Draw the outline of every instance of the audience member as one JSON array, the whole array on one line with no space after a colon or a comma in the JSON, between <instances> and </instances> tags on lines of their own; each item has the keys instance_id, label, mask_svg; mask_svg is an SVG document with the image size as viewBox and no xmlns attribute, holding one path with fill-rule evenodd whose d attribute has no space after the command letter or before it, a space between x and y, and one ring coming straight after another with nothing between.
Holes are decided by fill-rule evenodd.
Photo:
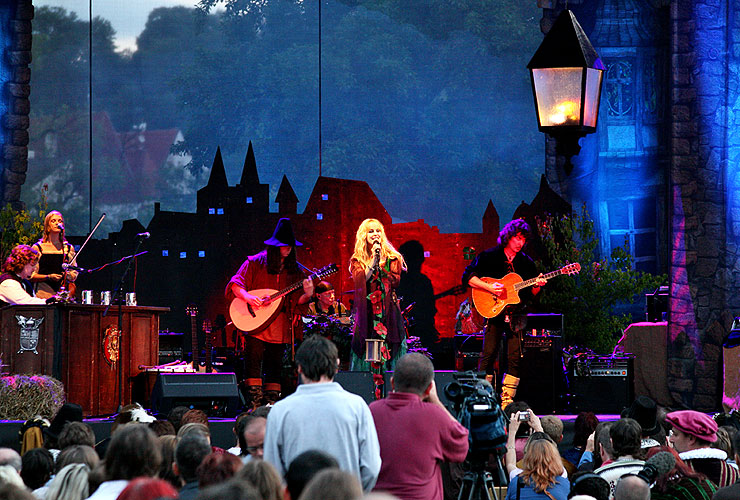
<instances>
[{"instance_id":1,"label":"audience member","mask_svg":"<svg viewBox=\"0 0 740 500\"><path fill-rule=\"evenodd\" d=\"M62 450L56 460L55 469L57 473L64 467L71 464L86 464L91 471L98 466L100 459L94 448L86 445L71 445Z\"/></svg>"},{"instance_id":2,"label":"audience member","mask_svg":"<svg viewBox=\"0 0 740 500\"><path fill-rule=\"evenodd\" d=\"M26 452L22 459L22 466L20 472L21 477L26 486L32 491L40 488L46 484L52 476L54 469L54 460L51 453L46 448L35 448Z\"/></svg>"},{"instance_id":3,"label":"audience member","mask_svg":"<svg viewBox=\"0 0 740 500\"><path fill-rule=\"evenodd\" d=\"M162 456L162 462L158 474L159 478L169 482L172 486L178 490L182 487L183 484L180 477L173 471L173 464L175 460L175 450L179 440L175 435L166 434L168 435L159 436L160 449Z\"/></svg>"},{"instance_id":4,"label":"audience member","mask_svg":"<svg viewBox=\"0 0 740 500\"><path fill-rule=\"evenodd\" d=\"M13 467L17 472L20 472L22 465L22 459L19 453L15 450L11 448L0 448L0 465L9 465Z\"/></svg>"},{"instance_id":5,"label":"audience member","mask_svg":"<svg viewBox=\"0 0 740 500\"><path fill-rule=\"evenodd\" d=\"M549 438L529 441L522 463L522 472L513 478L509 484L506 499L511 500L521 498L526 500L535 499L566 500L570 489L569 480L561 476L563 469L562 463L556 447Z\"/></svg>"},{"instance_id":6,"label":"audience member","mask_svg":"<svg viewBox=\"0 0 740 500\"><path fill-rule=\"evenodd\" d=\"M516 461L520 461L523 457L523 450L529 436L533 431L528 420L526 421L521 421L515 437L515 443ZM515 414L520 413L529 412L531 409L526 401L514 401L503 410L508 419L511 419ZM535 430L541 431L543 429L539 428Z\"/></svg>"},{"instance_id":7,"label":"audience member","mask_svg":"<svg viewBox=\"0 0 740 500\"><path fill-rule=\"evenodd\" d=\"M577 472L570 478L570 487L569 500L579 495L587 495L597 500L608 500L610 495L610 487L608 482L600 476L592 472Z\"/></svg>"},{"instance_id":8,"label":"audience member","mask_svg":"<svg viewBox=\"0 0 740 500\"><path fill-rule=\"evenodd\" d=\"M296 456L291 462L285 475L286 491L289 494L290 500L297 500L308 482L319 472L325 469L332 468L339 468L339 464L331 455L319 450L308 450Z\"/></svg>"},{"instance_id":9,"label":"audience member","mask_svg":"<svg viewBox=\"0 0 740 500\"><path fill-rule=\"evenodd\" d=\"M7 500L38 500L22 486L6 483L7 484L0 483L0 499Z\"/></svg>"},{"instance_id":10,"label":"audience member","mask_svg":"<svg viewBox=\"0 0 740 500\"><path fill-rule=\"evenodd\" d=\"M192 433L196 433L202 436L208 441L210 446L211 437L209 427L203 424L199 423L189 423L181 426L177 433L177 437L181 439Z\"/></svg>"},{"instance_id":11,"label":"audience member","mask_svg":"<svg viewBox=\"0 0 740 500\"><path fill-rule=\"evenodd\" d=\"M384 399L371 403L370 408L380 444L381 467L375 489L389 492L405 499L443 499L443 489L440 462L464 462L468 451L468 430L453 417L441 402L438 396L434 379L434 368L429 358L418 353L411 353L403 356L397 361L391 380L392 392ZM418 426L420 422L424 422L423 427Z\"/></svg>"},{"instance_id":12,"label":"audience member","mask_svg":"<svg viewBox=\"0 0 740 500\"><path fill-rule=\"evenodd\" d=\"M264 444L267 418L252 415L253 418L248 420L243 432L243 440L245 445L243 462L247 462L252 458L264 459Z\"/></svg>"},{"instance_id":13,"label":"audience member","mask_svg":"<svg viewBox=\"0 0 740 500\"><path fill-rule=\"evenodd\" d=\"M25 489L25 484L24 484L19 472L11 465L0 465L0 484L13 484Z\"/></svg>"},{"instance_id":14,"label":"audience member","mask_svg":"<svg viewBox=\"0 0 740 500\"><path fill-rule=\"evenodd\" d=\"M178 406L171 409L167 416L167 420L172 424L177 434L181 426L181 421L183 416L186 412L190 410L188 407L182 406Z\"/></svg>"},{"instance_id":15,"label":"audience member","mask_svg":"<svg viewBox=\"0 0 740 500\"><path fill-rule=\"evenodd\" d=\"M278 473L270 463L260 459L252 459L237 473L238 477L248 482L256 488L263 500L285 500L284 490L282 486L281 479Z\"/></svg>"},{"instance_id":16,"label":"audience member","mask_svg":"<svg viewBox=\"0 0 740 500\"><path fill-rule=\"evenodd\" d=\"M274 405L268 418L264 445L264 458L275 466L279 474L284 474L292 460L302 452L311 449L323 449L336 458L342 469L353 473L360 479L365 490L370 490L374 486L381 466L378 440L372 416L367 405L362 398L346 391L333 380L338 364L337 347L329 340L320 335L315 335L303 341L296 354L296 361L301 382L296 391Z\"/></svg>"},{"instance_id":17,"label":"audience member","mask_svg":"<svg viewBox=\"0 0 740 500\"><path fill-rule=\"evenodd\" d=\"M564 425L561 419L554 415L545 415L540 418L540 423L543 430L553 441L557 448L563 440L563 433ZM567 476L576 472L576 466L564 458L561 453L561 460Z\"/></svg>"},{"instance_id":18,"label":"audience member","mask_svg":"<svg viewBox=\"0 0 740 500\"><path fill-rule=\"evenodd\" d=\"M198 485L199 489L216 484L221 483L233 477L242 466L242 461L237 457L229 453L216 453L212 452L203 459L196 470L196 475L198 479Z\"/></svg>"},{"instance_id":19,"label":"audience member","mask_svg":"<svg viewBox=\"0 0 740 500\"><path fill-rule=\"evenodd\" d=\"M89 494L89 487L88 480L90 469L88 466L82 463L72 463L59 470L54 478L51 482L46 493L45 500L82 500L88 498Z\"/></svg>"},{"instance_id":20,"label":"audience member","mask_svg":"<svg viewBox=\"0 0 740 500\"><path fill-rule=\"evenodd\" d=\"M148 477L141 477L131 481L121 493L116 500L146 500L169 499L178 499L178 494L171 484L161 479Z\"/></svg>"},{"instance_id":21,"label":"audience member","mask_svg":"<svg viewBox=\"0 0 740 500\"><path fill-rule=\"evenodd\" d=\"M521 461L517 458L519 454L519 450L518 441L522 438L518 438L520 426L526 425L531 430L536 430L525 438L524 443L521 449L522 460L529 445L533 440L540 439L546 439L552 441L550 437L542 431L542 427L537 415L528 409L522 411L518 411L512 414L507 435L506 453L504 457L505 465L508 475L510 481L512 479L522 471L518 466Z\"/></svg>"},{"instance_id":22,"label":"audience member","mask_svg":"<svg viewBox=\"0 0 740 500\"><path fill-rule=\"evenodd\" d=\"M347 471L335 469L327 469L320 472L309 481L298 500L356 500L363 497L363 490L357 476Z\"/></svg>"},{"instance_id":23,"label":"audience member","mask_svg":"<svg viewBox=\"0 0 740 500\"><path fill-rule=\"evenodd\" d=\"M609 435L609 431L612 424L611 422L600 422L596 427L593 433L588 437L586 446L578 465L578 471L593 471L602 465L606 460L613 460L613 452Z\"/></svg>"},{"instance_id":24,"label":"audience member","mask_svg":"<svg viewBox=\"0 0 740 500\"><path fill-rule=\"evenodd\" d=\"M198 485L197 468L201 463L212 451L210 445L205 436L198 432L193 432L182 437L176 447L175 452L175 463L173 467L174 472L180 476L184 484L180 491L180 500L189 500L195 498L199 490Z\"/></svg>"},{"instance_id":25,"label":"audience member","mask_svg":"<svg viewBox=\"0 0 740 500\"><path fill-rule=\"evenodd\" d=\"M205 412L201 410L197 409L191 409L184 413L181 419L180 425L183 426L190 423L199 423L209 427L209 423L208 418Z\"/></svg>"},{"instance_id":26,"label":"audience member","mask_svg":"<svg viewBox=\"0 0 740 500\"><path fill-rule=\"evenodd\" d=\"M740 498L740 480L733 484L722 488L717 491L712 498L715 500L735 500ZM732 440L733 448L735 451L735 458L736 462L740 463L740 457L738 453L740 449L740 432L736 432L733 436Z\"/></svg>"},{"instance_id":27,"label":"audience member","mask_svg":"<svg viewBox=\"0 0 740 500\"><path fill-rule=\"evenodd\" d=\"M91 426L83 422L72 421L65 424L58 437L58 444L59 450L63 450L68 447L74 445L84 445L92 447L95 447L96 441L94 432Z\"/></svg>"},{"instance_id":28,"label":"audience member","mask_svg":"<svg viewBox=\"0 0 740 500\"><path fill-rule=\"evenodd\" d=\"M654 400L646 396L641 395L636 397L630 407L626 410L622 416L636 420L640 426L642 430L641 448L643 452L638 453L639 458L644 458L645 452L649 448L666 444L665 435L657 420L657 406Z\"/></svg>"},{"instance_id":29,"label":"audience member","mask_svg":"<svg viewBox=\"0 0 740 500\"><path fill-rule=\"evenodd\" d=\"M80 405L73 403L66 403L61 406L52 420L50 426L43 429L44 439L44 447L50 450L55 459L59 451L58 438L66 423L71 422L82 422L83 418L83 410Z\"/></svg>"},{"instance_id":30,"label":"audience member","mask_svg":"<svg viewBox=\"0 0 740 500\"><path fill-rule=\"evenodd\" d=\"M647 454L648 459L660 452L669 452L675 457L675 466L671 471L657 478L651 490L651 500L702 500L709 499L717 491L717 487L703 474L695 471L682 461L677 452L672 448L665 446L649 448Z\"/></svg>"},{"instance_id":31,"label":"audience member","mask_svg":"<svg viewBox=\"0 0 740 500\"><path fill-rule=\"evenodd\" d=\"M175 429L172 423L166 420L156 420L148 424L149 428L159 437L166 435L176 435Z\"/></svg>"},{"instance_id":32,"label":"audience member","mask_svg":"<svg viewBox=\"0 0 740 500\"><path fill-rule=\"evenodd\" d=\"M609 434L613 451L613 460L608 460L604 461L603 465L594 471L610 483L611 496L613 497L616 485L619 479L626 474L640 471L644 465L644 461L635 458L635 454L641 450L642 431L639 424L634 419L628 418L623 418L612 424L609 430Z\"/></svg>"},{"instance_id":33,"label":"audience member","mask_svg":"<svg viewBox=\"0 0 740 500\"><path fill-rule=\"evenodd\" d=\"M252 485L247 482L237 478L233 478L225 483L208 487L199 493L195 499L200 500L262 500L258 492ZM184 497L180 496L181 500Z\"/></svg>"},{"instance_id":34,"label":"audience member","mask_svg":"<svg viewBox=\"0 0 740 500\"><path fill-rule=\"evenodd\" d=\"M729 486L738 480L738 470L733 467L726 462L727 454L722 450L711 448L711 444L717 439L717 424L712 418L702 413L691 410L683 410L669 413L666 417L667 422L672 425L668 440L681 457L692 469L704 474L719 487Z\"/></svg>"},{"instance_id":35,"label":"audience member","mask_svg":"<svg viewBox=\"0 0 740 500\"><path fill-rule=\"evenodd\" d=\"M598 419L593 412L580 412L575 419L574 426L573 447L567 450L562 454L563 458L567 460L577 468L584 451L585 451L588 438L594 431L599 422Z\"/></svg>"},{"instance_id":36,"label":"audience member","mask_svg":"<svg viewBox=\"0 0 740 500\"><path fill-rule=\"evenodd\" d=\"M159 444L155 435L147 426L140 423L131 423L123 425L114 433L108 446L104 462L105 480L90 497L91 500L115 500L132 479L142 476L153 477L158 472L161 461L161 454Z\"/></svg>"},{"instance_id":37,"label":"audience member","mask_svg":"<svg viewBox=\"0 0 740 500\"><path fill-rule=\"evenodd\" d=\"M711 447L724 451L726 453L727 457L726 461L729 463L734 461L734 453L732 447L730 434L728 432L726 428L720 427L716 431L717 439L711 445Z\"/></svg>"},{"instance_id":38,"label":"audience member","mask_svg":"<svg viewBox=\"0 0 740 500\"><path fill-rule=\"evenodd\" d=\"M619 479L615 487L614 496L614 500L651 500L651 492L648 483L636 475L628 474Z\"/></svg>"}]
</instances>

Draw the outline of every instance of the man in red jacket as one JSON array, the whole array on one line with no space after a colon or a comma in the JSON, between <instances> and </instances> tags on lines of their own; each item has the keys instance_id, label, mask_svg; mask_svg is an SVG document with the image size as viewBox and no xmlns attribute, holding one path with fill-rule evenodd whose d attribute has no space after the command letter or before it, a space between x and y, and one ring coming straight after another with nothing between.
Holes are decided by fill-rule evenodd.
<instances>
[{"instance_id":1,"label":"man in red jacket","mask_svg":"<svg viewBox=\"0 0 740 500\"><path fill-rule=\"evenodd\" d=\"M440 401L435 386L433 365L429 359L419 353L411 353L403 356L397 363L391 382L393 392L384 399L370 404L370 410L374 419L380 445L382 465L374 490L388 492L404 500L441 500L443 496L440 462L461 462L465 460L468 450L468 430L453 417Z\"/></svg>"}]
</instances>

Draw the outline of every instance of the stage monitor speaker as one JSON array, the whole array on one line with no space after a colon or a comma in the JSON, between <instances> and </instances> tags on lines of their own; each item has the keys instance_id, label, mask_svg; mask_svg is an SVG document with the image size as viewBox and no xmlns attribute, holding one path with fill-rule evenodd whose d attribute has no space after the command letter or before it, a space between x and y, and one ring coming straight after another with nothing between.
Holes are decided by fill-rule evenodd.
<instances>
[{"instance_id":1,"label":"stage monitor speaker","mask_svg":"<svg viewBox=\"0 0 740 500\"><path fill-rule=\"evenodd\" d=\"M373 374L367 371L338 371L335 376L334 381L338 383L347 391L360 396L369 404L375 400L375 387Z\"/></svg>"},{"instance_id":2,"label":"stage monitor speaker","mask_svg":"<svg viewBox=\"0 0 740 500\"><path fill-rule=\"evenodd\" d=\"M634 358L626 356L580 356L571 360L568 371L570 386L568 391L574 412L587 411L598 413L619 415L623 409L631 405L634 399Z\"/></svg>"},{"instance_id":3,"label":"stage monitor speaker","mask_svg":"<svg viewBox=\"0 0 740 500\"><path fill-rule=\"evenodd\" d=\"M160 415L167 415L172 408L179 406L203 410L209 417L232 417L236 415L239 409L239 394L235 373L159 373L156 380L151 396L152 410Z\"/></svg>"},{"instance_id":4,"label":"stage monitor speaker","mask_svg":"<svg viewBox=\"0 0 740 500\"><path fill-rule=\"evenodd\" d=\"M566 387L562 358L562 339L558 336L529 336L525 335L522 339L522 358L519 363L520 381L515 401L525 401L538 414L551 414L560 410L563 405L562 400ZM507 341L518 341L514 338Z\"/></svg>"}]
</instances>

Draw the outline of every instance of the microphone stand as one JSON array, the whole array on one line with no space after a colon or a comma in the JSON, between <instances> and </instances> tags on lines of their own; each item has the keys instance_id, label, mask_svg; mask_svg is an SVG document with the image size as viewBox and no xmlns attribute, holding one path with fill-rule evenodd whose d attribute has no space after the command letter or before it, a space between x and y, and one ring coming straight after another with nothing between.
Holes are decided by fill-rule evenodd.
<instances>
[{"instance_id":1,"label":"microphone stand","mask_svg":"<svg viewBox=\"0 0 740 500\"><path fill-rule=\"evenodd\" d=\"M139 255L138 251L142 244L145 238L141 237L137 237L137 243L133 254L124 258L128 260L128 264L121 277L110 303L103 312L102 316L106 317L111 305L118 299L117 317L118 357L118 362L117 366L118 374L118 413L122 409L123 375L122 365L123 361L122 328L122 302L120 296L124 285L125 279L130 269L135 257Z\"/></svg>"}]
</instances>

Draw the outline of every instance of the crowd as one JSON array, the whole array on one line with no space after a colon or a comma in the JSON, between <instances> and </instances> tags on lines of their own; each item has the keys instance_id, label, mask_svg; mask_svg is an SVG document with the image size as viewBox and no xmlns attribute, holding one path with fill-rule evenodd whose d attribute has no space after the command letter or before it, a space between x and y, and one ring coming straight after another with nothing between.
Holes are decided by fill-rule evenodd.
<instances>
[{"instance_id":1,"label":"crowd","mask_svg":"<svg viewBox=\"0 0 740 500\"><path fill-rule=\"evenodd\" d=\"M295 393L271 405L240 415L234 423L234 446L226 451L211 444L208 418L200 409L173 408L166 420L156 420L137 404L127 406L116 416L110 438L97 443L91 427L82 421L82 407L65 403L49 426L37 421L24 424L22 452L0 447L0 499L14 500L148 500L161 499L274 500L441 499L457 498L470 444L469 431L441 404L435 384L432 363L417 352L400 356L392 378L390 395L369 405L334 382L338 359L335 345L320 335L305 340L295 355L301 383ZM699 500L740 498L740 478L736 463L740 446L740 435L734 417L719 422L705 414L689 410L666 412L642 395L616 421L600 422L593 413L580 413L575 420L572 446L563 445L563 422L554 415L537 416L523 401L515 401L505 408L509 421L502 467L507 480L506 499L579 500Z\"/></svg>"}]
</instances>

